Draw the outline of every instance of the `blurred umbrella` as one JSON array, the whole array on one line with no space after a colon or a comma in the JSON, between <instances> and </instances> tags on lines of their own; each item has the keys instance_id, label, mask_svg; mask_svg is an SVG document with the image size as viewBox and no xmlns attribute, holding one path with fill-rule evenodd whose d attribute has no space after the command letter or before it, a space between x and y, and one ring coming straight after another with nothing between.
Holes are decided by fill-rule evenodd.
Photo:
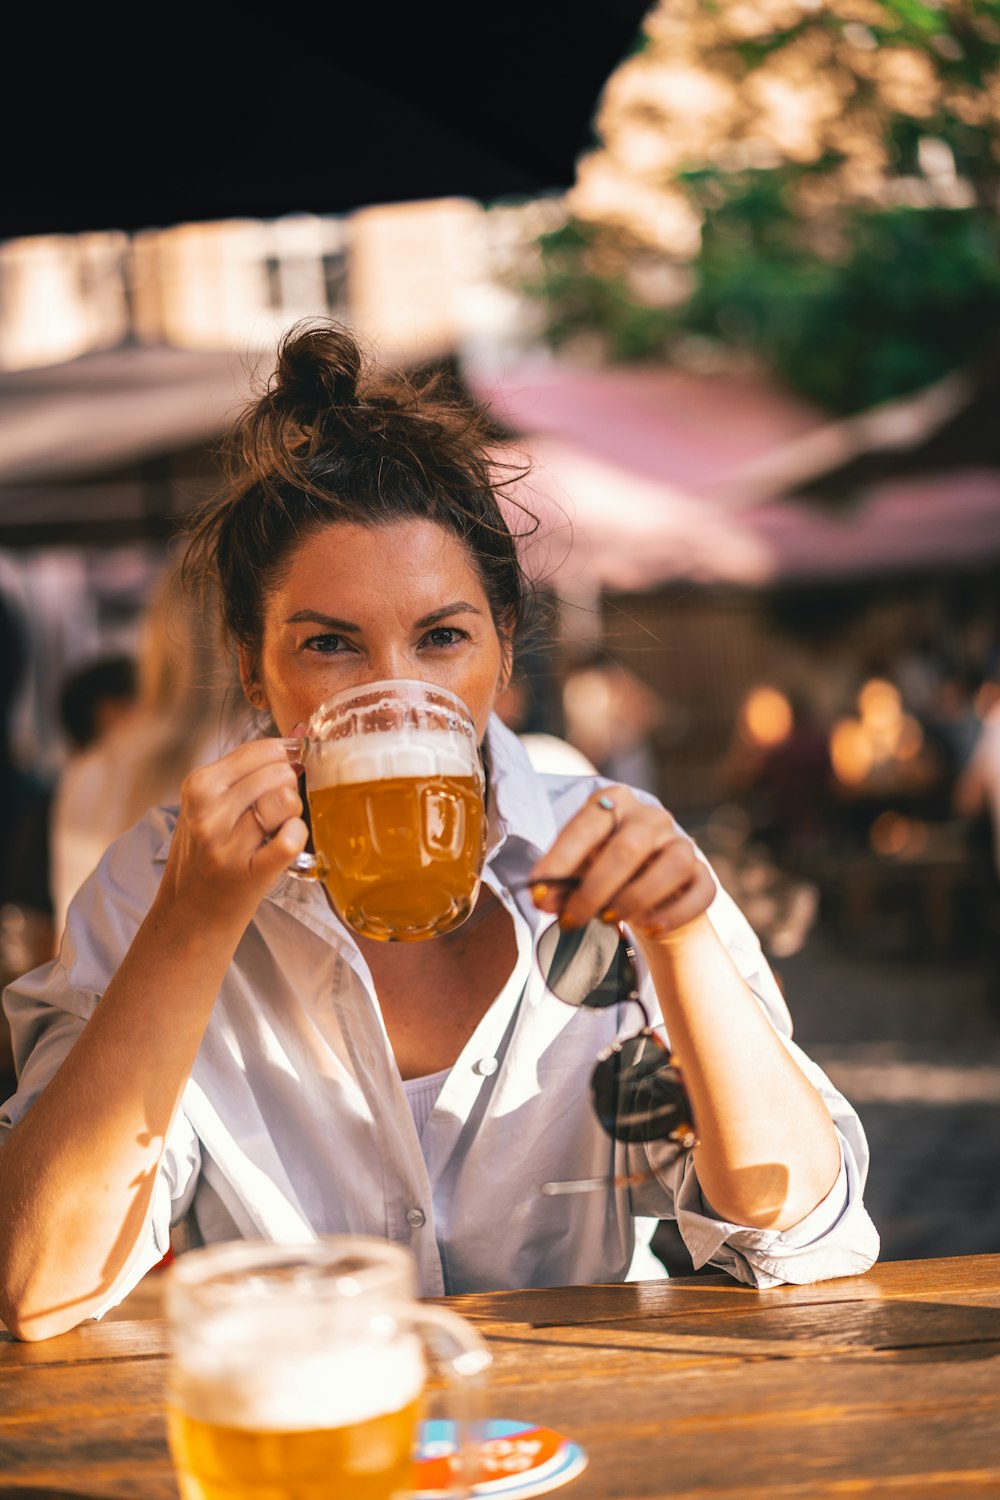
<instances>
[{"instance_id":1,"label":"blurred umbrella","mask_svg":"<svg viewBox=\"0 0 1000 1500\"><path fill-rule=\"evenodd\" d=\"M8 142L0 210L0 237L110 229L129 231L237 216L268 218L291 212L339 213L370 205L455 195L486 201L513 195L534 196L573 185L577 155L591 143L591 120L606 78L634 45L649 0L593 0L585 7L514 0L485 9L443 0L433 5L203 5L169 7L140 31L99 24L90 11L69 9L55 22L41 12L22 13L3 83Z\"/></svg>"}]
</instances>

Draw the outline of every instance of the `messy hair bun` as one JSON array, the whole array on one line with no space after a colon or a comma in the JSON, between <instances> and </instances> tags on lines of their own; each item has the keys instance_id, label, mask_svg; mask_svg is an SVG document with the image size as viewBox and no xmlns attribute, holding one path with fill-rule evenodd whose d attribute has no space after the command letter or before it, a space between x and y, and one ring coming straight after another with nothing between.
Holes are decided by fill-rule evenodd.
<instances>
[{"instance_id":1,"label":"messy hair bun","mask_svg":"<svg viewBox=\"0 0 1000 1500\"><path fill-rule=\"evenodd\" d=\"M313 326L302 327L297 335L287 334L279 344L276 369L272 378L273 395L317 410L349 406L357 400L362 363L360 346L330 326Z\"/></svg>"},{"instance_id":2,"label":"messy hair bun","mask_svg":"<svg viewBox=\"0 0 1000 1500\"><path fill-rule=\"evenodd\" d=\"M537 526L537 520L506 492L526 475L528 465L498 457L495 430L487 410L445 386L440 374L424 376L381 369L352 329L327 319L294 324L280 339L273 373L230 428L221 448L224 481L220 491L193 519L189 556L216 581L227 631L256 660L262 634L265 602L292 553L311 533L340 521L371 527L419 518L434 521L461 539L483 583L496 625L509 638L523 620L529 590L500 497L525 517L525 535Z\"/></svg>"}]
</instances>

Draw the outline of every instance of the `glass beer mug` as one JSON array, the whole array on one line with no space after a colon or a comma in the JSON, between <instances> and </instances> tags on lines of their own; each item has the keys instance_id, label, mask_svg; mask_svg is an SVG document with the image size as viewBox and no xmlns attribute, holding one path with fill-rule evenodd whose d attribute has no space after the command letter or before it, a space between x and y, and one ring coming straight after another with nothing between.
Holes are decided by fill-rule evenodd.
<instances>
[{"instance_id":1,"label":"glass beer mug","mask_svg":"<svg viewBox=\"0 0 1000 1500\"><path fill-rule=\"evenodd\" d=\"M472 1326L453 1311L417 1302L415 1264L406 1247L366 1236L327 1236L303 1245L282 1245L264 1241L231 1241L185 1252L165 1273L170 1356L166 1431L182 1500L394 1500L412 1495L414 1454L428 1388L428 1361L443 1376L442 1393L457 1435L451 1467L453 1496L468 1496L477 1475L479 1405L491 1356Z\"/></svg>"},{"instance_id":2,"label":"glass beer mug","mask_svg":"<svg viewBox=\"0 0 1000 1500\"><path fill-rule=\"evenodd\" d=\"M486 844L485 779L474 722L465 704L448 690L420 681L404 679L375 682L337 694L313 713L303 740L285 740L290 758L302 762L315 852L298 856L291 873L324 882L339 916L362 936L390 941L416 941L448 932L463 923L477 900Z\"/></svg>"}]
</instances>

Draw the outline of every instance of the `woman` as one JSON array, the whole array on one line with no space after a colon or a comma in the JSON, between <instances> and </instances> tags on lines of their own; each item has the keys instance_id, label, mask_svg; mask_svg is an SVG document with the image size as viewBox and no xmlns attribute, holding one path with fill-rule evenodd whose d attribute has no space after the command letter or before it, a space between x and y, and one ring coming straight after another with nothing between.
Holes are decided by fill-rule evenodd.
<instances>
[{"instance_id":1,"label":"woman","mask_svg":"<svg viewBox=\"0 0 1000 1500\"><path fill-rule=\"evenodd\" d=\"M179 807L155 809L112 847L71 905L60 957L7 992L21 1083L3 1118L12 1128L0 1156L0 1314L20 1338L45 1338L112 1307L168 1249L170 1226L185 1219L195 1243L240 1236L291 1238L343 1231L385 1235L413 1249L424 1294L624 1279L633 1260L636 1221L675 1216L693 1256L759 1286L860 1272L875 1260L878 1240L861 1202L868 1150L854 1111L791 1042L788 1014L756 940L691 841L653 796L594 777L541 776L492 710L508 679L526 592L485 427L470 413L365 369L355 337L331 325L304 325L284 338L271 384L233 428L225 493L196 523L191 555L217 586L248 701L262 714L262 733L186 777ZM276 736L297 736L320 703L356 683L407 676L433 681L459 695L474 715L488 774L488 850L480 901L465 925L444 937L398 946L354 938L336 917L322 889L284 873L310 838L297 779ZM548 991L532 955L536 937L558 915L564 929L598 918L627 922L638 948L645 1002L662 1021L691 1096L700 1144L677 1157L665 1150L657 1175L631 1173L636 1155L611 1142L594 1116L587 1087L597 1051L637 1027L633 1005L596 1013L567 1008ZM605 1190L545 1196L542 1184L605 1175Z\"/></svg>"}]
</instances>

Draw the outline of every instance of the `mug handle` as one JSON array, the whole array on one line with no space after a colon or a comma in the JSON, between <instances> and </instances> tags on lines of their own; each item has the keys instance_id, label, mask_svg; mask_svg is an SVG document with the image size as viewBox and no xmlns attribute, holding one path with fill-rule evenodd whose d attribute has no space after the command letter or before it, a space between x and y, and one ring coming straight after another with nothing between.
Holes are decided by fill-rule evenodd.
<instances>
[{"instance_id":1,"label":"mug handle","mask_svg":"<svg viewBox=\"0 0 1000 1500\"><path fill-rule=\"evenodd\" d=\"M443 1373L446 1383L446 1406L450 1411L455 1433L454 1449L446 1455L451 1481L448 1492L459 1500L468 1500L481 1476L481 1456L484 1413L483 1400L487 1387L486 1374L494 1360L485 1342L465 1318L449 1309L421 1304L416 1306L408 1305L398 1311L399 1326L412 1329L430 1352L433 1364Z\"/></svg>"},{"instance_id":2,"label":"mug handle","mask_svg":"<svg viewBox=\"0 0 1000 1500\"><path fill-rule=\"evenodd\" d=\"M307 851L297 855L292 863L286 868L286 873L301 879L309 881L322 881L328 871L328 866L320 857Z\"/></svg>"},{"instance_id":3,"label":"mug handle","mask_svg":"<svg viewBox=\"0 0 1000 1500\"><path fill-rule=\"evenodd\" d=\"M309 742L306 737L277 737L277 742L284 747L289 763L300 771L303 767L307 747Z\"/></svg>"},{"instance_id":4,"label":"mug handle","mask_svg":"<svg viewBox=\"0 0 1000 1500\"><path fill-rule=\"evenodd\" d=\"M287 867L287 872L295 877L309 881L322 881L328 872L328 866L321 858L311 852L303 852ZM300 773L303 769L308 742L308 738L278 737L278 741L284 748L290 765Z\"/></svg>"}]
</instances>

